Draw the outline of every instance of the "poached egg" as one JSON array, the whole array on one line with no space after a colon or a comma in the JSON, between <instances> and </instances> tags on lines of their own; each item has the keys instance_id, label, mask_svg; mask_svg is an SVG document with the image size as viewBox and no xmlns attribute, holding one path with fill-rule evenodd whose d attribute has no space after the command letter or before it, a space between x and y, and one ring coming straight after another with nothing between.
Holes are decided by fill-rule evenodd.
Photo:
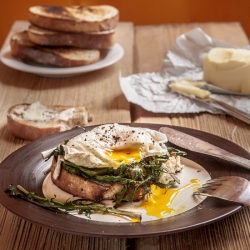
<instances>
[{"instance_id":1,"label":"poached egg","mask_svg":"<svg viewBox=\"0 0 250 250\"><path fill-rule=\"evenodd\" d=\"M96 127L90 131L81 134L69 140L67 144L63 145L65 153L64 159L69 161L75 164L90 168L101 168L112 167L115 169L124 164L129 164L137 162L146 157L154 155L162 155L168 153L165 143L167 139L166 135L157 131L145 128L125 126L115 123L113 124L107 124Z\"/></svg>"}]
</instances>

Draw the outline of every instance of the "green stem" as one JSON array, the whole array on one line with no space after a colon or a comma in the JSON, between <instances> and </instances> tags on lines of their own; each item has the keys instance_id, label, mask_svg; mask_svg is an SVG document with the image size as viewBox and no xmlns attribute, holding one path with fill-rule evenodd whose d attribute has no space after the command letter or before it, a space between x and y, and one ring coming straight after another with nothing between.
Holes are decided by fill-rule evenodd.
<instances>
[{"instance_id":1,"label":"green stem","mask_svg":"<svg viewBox=\"0 0 250 250\"><path fill-rule=\"evenodd\" d=\"M54 199L47 199L43 197L37 195L33 192L28 191L20 185L16 185L18 186L16 187L12 185L8 186L5 191L9 194L9 196L21 198L42 207L53 209L61 209L66 211L72 211L76 210L80 214L84 211L86 216L87 216L93 212L98 212L110 214L114 215L127 217L131 219L135 222L140 222L141 220L141 214L139 213L121 210L111 207L107 207L100 205L92 205L94 204L86 205L82 204L80 200L73 201L69 201L64 203L59 202Z\"/></svg>"}]
</instances>

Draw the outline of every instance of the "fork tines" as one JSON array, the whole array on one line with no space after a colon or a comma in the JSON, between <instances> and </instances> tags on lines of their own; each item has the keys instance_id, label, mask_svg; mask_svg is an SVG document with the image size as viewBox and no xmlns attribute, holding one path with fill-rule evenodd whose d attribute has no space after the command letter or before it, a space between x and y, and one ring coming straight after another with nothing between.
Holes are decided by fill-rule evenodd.
<instances>
[{"instance_id":1,"label":"fork tines","mask_svg":"<svg viewBox=\"0 0 250 250\"><path fill-rule=\"evenodd\" d=\"M198 195L204 192L209 190L213 191L217 189L215 188L222 185L221 181L222 182L227 181L227 179L217 178L215 179L211 179L206 182L206 184L203 184L202 187L198 188L197 191L196 191L192 194L197 195Z\"/></svg>"}]
</instances>

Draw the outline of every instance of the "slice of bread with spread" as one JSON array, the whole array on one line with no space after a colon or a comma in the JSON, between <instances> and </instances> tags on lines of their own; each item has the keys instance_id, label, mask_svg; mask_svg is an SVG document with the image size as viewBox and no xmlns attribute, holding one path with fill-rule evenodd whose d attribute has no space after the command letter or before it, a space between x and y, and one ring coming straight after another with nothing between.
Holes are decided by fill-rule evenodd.
<instances>
[{"instance_id":1,"label":"slice of bread with spread","mask_svg":"<svg viewBox=\"0 0 250 250\"><path fill-rule=\"evenodd\" d=\"M31 104L24 103L16 105L12 107L8 110L7 117L7 126L10 132L15 136L23 139L32 141L52 134L68 130L73 128L77 126L83 126L88 124L88 122L92 120L92 116L86 107L62 106L44 106L39 102L35 102Z\"/></svg>"},{"instance_id":2,"label":"slice of bread with spread","mask_svg":"<svg viewBox=\"0 0 250 250\"><path fill-rule=\"evenodd\" d=\"M93 32L97 31L110 30L115 28L119 19L119 11L115 7L107 5L99 5L95 6L70 6L66 7L62 6L33 6L29 8L29 21L33 24L43 28L67 32Z\"/></svg>"},{"instance_id":3,"label":"slice of bread with spread","mask_svg":"<svg viewBox=\"0 0 250 250\"><path fill-rule=\"evenodd\" d=\"M11 48L11 54L15 57L19 58L25 61L35 62L40 64L49 65L60 67L70 67L83 66L88 65L94 63L99 60L100 56L100 50L89 50L69 47L57 47L53 48L42 46L37 45L33 43L29 40L28 33L27 31L23 31L13 35L10 42Z\"/></svg>"},{"instance_id":4,"label":"slice of bread with spread","mask_svg":"<svg viewBox=\"0 0 250 250\"><path fill-rule=\"evenodd\" d=\"M86 49L105 49L109 48L113 46L115 42L115 29L105 31L91 32L87 33L85 32L77 33L57 31L53 31L48 29L44 29L34 25L30 25L28 29L28 34L30 41L36 44L44 46L69 46Z\"/></svg>"}]
</instances>

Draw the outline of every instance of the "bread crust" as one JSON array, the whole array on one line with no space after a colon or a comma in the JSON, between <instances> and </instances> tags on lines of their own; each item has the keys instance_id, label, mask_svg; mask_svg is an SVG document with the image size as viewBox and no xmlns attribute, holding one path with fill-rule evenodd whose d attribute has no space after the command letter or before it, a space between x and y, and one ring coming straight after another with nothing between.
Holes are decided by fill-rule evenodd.
<instances>
[{"instance_id":1,"label":"bread crust","mask_svg":"<svg viewBox=\"0 0 250 250\"><path fill-rule=\"evenodd\" d=\"M11 46L11 54L14 56L23 60L35 62L40 64L49 65L60 67L74 67L88 65L97 62L100 58L100 50L89 50L73 48L66 48L60 47L52 48L40 46L32 43L29 39L27 31L23 31L15 34L12 36L10 44Z\"/></svg>"},{"instance_id":2,"label":"bread crust","mask_svg":"<svg viewBox=\"0 0 250 250\"><path fill-rule=\"evenodd\" d=\"M18 104L13 106L8 110L7 115L7 126L9 131L16 137L31 141L53 134L71 129L77 126L83 126L88 124L88 122L92 120L92 116L89 112L85 107L63 106L45 106L49 109L56 110L54 111L60 112L71 108L75 108L74 116L70 120L66 121L56 119L44 120L30 120L22 119L21 115L16 113L17 109L21 108L26 109L32 104L26 103Z\"/></svg>"},{"instance_id":3,"label":"bread crust","mask_svg":"<svg viewBox=\"0 0 250 250\"><path fill-rule=\"evenodd\" d=\"M62 169L58 178L54 179L53 175L56 165L56 161L54 157L51 166L51 174L52 182L62 190L75 196L81 197L85 200L93 201L98 202L104 200L115 200L117 193L118 195L122 191L123 185L118 182L106 182L102 184L95 182L90 179L85 179L79 176L72 174L68 173L66 170ZM145 191L140 187L135 194L134 201L141 200L145 194Z\"/></svg>"},{"instance_id":4,"label":"bread crust","mask_svg":"<svg viewBox=\"0 0 250 250\"><path fill-rule=\"evenodd\" d=\"M81 6L63 7L61 6L34 6L29 8L29 21L33 24L43 28L67 32L87 32L100 31L114 29L118 23L119 17L119 11L115 8L111 6L105 5L99 5L97 6L89 6L85 7Z\"/></svg>"},{"instance_id":5,"label":"bread crust","mask_svg":"<svg viewBox=\"0 0 250 250\"><path fill-rule=\"evenodd\" d=\"M102 32L97 32L85 33L87 32L76 33L53 31L45 29L32 25L30 25L28 29L28 34L29 38L33 43L44 46L71 46L79 48L92 49L104 49L109 48L113 46L115 42L115 30L111 30L107 32L106 31Z\"/></svg>"}]
</instances>

